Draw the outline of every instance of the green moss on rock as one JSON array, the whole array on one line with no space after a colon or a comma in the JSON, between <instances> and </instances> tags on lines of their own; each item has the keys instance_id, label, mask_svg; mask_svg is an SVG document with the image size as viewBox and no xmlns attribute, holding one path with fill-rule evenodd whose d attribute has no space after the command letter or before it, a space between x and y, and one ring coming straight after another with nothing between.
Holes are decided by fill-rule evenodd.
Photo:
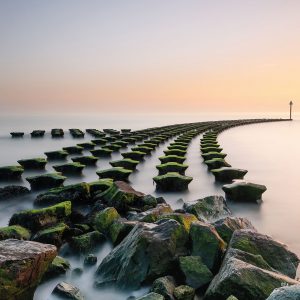
<instances>
[{"instance_id":1,"label":"green moss on rock","mask_svg":"<svg viewBox=\"0 0 300 300\"><path fill-rule=\"evenodd\" d=\"M186 160L186 157L182 156L174 155L166 155L168 156L163 156L159 157L159 159L161 162L163 164L171 162L175 162L181 164Z\"/></svg>"},{"instance_id":2,"label":"green moss on rock","mask_svg":"<svg viewBox=\"0 0 300 300\"><path fill-rule=\"evenodd\" d=\"M139 161L128 158L120 160L110 162L110 164L114 167L123 167L123 168L131 170L135 170L137 166L140 162Z\"/></svg>"},{"instance_id":3,"label":"green moss on rock","mask_svg":"<svg viewBox=\"0 0 300 300\"><path fill-rule=\"evenodd\" d=\"M24 168L20 166L6 166L4 167L0 167L0 180L13 180L20 179L20 178L24 171Z\"/></svg>"},{"instance_id":4,"label":"green moss on rock","mask_svg":"<svg viewBox=\"0 0 300 300\"><path fill-rule=\"evenodd\" d=\"M119 218L120 218L120 216L117 211L114 207L109 207L105 209L96 214L94 222L94 225L95 229L102 233L106 233L108 232L110 227L115 220Z\"/></svg>"},{"instance_id":5,"label":"green moss on rock","mask_svg":"<svg viewBox=\"0 0 300 300\"><path fill-rule=\"evenodd\" d=\"M175 162L168 162L168 163L157 165L156 167L159 171L159 175L163 175L169 172L177 172L182 175L185 175L185 172L188 167L188 165L186 164L182 164Z\"/></svg>"},{"instance_id":6,"label":"green moss on rock","mask_svg":"<svg viewBox=\"0 0 300 300\"><path fill-rule=\"evenodd\" d=\"M188 189L188 185L193 179L192 177L184 176L176 172L169 172L169 173L162 175L157 176L153 178L154 182L156 183L156 187L158 190L167 191L182 191Z\"/></svg>"},{"instance_id":7,"label":"green moss on rock","mask_svg":"<svg viewBox=\"0 0 300 300\"><path fill-rule=\"evenodd\" d=\"M31 232L27 229L19 225L11 225L13 226L0 227L0 240L10 239L29 240L31 235Z\"/></svg>"}]
</instances>

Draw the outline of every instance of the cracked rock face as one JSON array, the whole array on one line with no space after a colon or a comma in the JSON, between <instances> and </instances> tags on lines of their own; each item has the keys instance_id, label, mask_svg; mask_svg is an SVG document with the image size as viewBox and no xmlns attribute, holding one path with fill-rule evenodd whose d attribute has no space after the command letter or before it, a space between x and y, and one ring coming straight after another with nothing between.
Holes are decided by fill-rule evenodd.
<instances>
[{"instance_id":1,"label":"cracked rock face","mask_svg":"<svg viewBox=\"0 0 300 300\"><path fill-rule=\"evenodd\" d=\"M57 251L55 246L47 244L43 244L35 242L10 239L8 239L0 242L0 294L3 299L8 299L21 300L32 299L36 287L50 264L57 255Z\"/></svg>"}]
</instances>

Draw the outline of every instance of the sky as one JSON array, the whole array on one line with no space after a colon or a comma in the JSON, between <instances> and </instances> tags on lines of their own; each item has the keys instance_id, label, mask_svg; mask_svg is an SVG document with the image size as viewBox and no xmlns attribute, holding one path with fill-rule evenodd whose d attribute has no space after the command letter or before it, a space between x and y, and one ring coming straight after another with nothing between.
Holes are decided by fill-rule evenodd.
<instances>
[{"instance_id":1,"label":"sky","mask_svg":"<svg viewBox=\"0 0 300 300\"><path fill-rule=\"evenodd\" d=\"M293 100L297 111L297 101L300 97L300 0L294 0L109 0L0 0L0 111L5 113L20 112L113 112L118 113L161 112L230 112L234 111L249 112L282 111L287 110L289 101Z\"/></svg>"}]
</instances>

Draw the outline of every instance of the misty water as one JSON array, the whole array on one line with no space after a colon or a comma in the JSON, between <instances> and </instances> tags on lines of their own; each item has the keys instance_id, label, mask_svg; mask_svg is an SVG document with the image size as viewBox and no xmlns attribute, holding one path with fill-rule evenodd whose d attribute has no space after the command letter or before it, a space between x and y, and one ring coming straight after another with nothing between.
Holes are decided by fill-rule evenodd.
<instances>
[{"instance_id":1,"label":"misty water","mask_svg":"<svg viewBox=\"0 0 300 300\"><path fill-rule=\"evenodd\" d=\"M261 233L265 233L288 245L290 249L300 255L300 238L297 231L300 226L300 200L299 177L300 161L299 157L300 149L299 135L300 131L300 120L296 119L292 122L265 123L238 127L226 131L219 135L218 140L227 155L226 160L234 167L246 169L249 171L245 178L249 181L266 185L268 189L263 196L263 202L259 204L236 203L228 202L229 206L235 215L249 218ZM83 130L87 128L112 128L117 129L124 128L141 129L154 126L160 126L177 123L224 119L250 118L254 116L223 115L163 116L158 115L151 117L140 116L136 117L122 117L118 116L102 117L33 117L21 118L17 116L13 118L5 117L0 120L1 129L0 134L0 166L16 164L16 160L43 156L44 151L58 150L66 146L71 146L93 138L87 134L81 139L74 139L66 132L64 138L52 139L49 133L50 128L79 128ZM184 201L192 201L209 195L218 194L224 195L220 185L215 183L214 178L208 171L201 157L199 143L200 135L192 140L188 150L186 163L190 166L185 173L194 178L187 191L178 193L156 193L152 179L157 173L155 166L160 163L158 159L171 141L162 144L138 166L137 170L129 178L131 185L136 189L148 194L163 196L173 208L181 208ZM137 291L119 292L110 289L104 290L97 290L93 288L95 270L101 261L113 248L107 241L94 252L98 258L98 265L85 269L81 277L73 278L70 272L66 275L41 284L35 294L35 300L54 299L50 294L57 283L64 280L78 286L87 299L124 299L131 295L138 296L147 293L147 286ZM32 193L25 197L0 202L0 226L6 226L11 215L16 211L32 208L36 194ZM95 167L88 167L84 169L82 176L68 177L65 184L84 181L89 182L97 179L96 170L110 167L109 161L121 158L121 154L117 152L110 158L100 158ZM71 269L78 267L83 267L83 257L76 257L70 254L69 248L66 246L61 249L59 254L67 258L71 264ZM42 138L31 139L29 132L34 129L45 129L49 132ZM9 132L15 130L26 131L24 138L16 139L10 138ZM52 163L48 163L45 171L35 172L24 172L23 177L44 172L53 172ZM25 179L16 183L29 186ZM0 187L13 182L1 182ZM73 156L69 154L68 161ZM120 152L127 152L126 148ZM89 154L89 150L82 153ZM274 117L272 115L262 117Z\"/></svg>"}]
</instances>

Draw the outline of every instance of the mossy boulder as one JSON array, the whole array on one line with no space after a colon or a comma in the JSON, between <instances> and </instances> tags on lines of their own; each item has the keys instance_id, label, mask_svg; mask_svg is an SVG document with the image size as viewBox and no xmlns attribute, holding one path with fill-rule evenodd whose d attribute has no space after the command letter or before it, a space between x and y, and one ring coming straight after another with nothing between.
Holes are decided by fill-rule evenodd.
<instances>
[{"instance_id":1,"label":"mossy boulder","mask_svg":"<svg viewBox=\"0 0 300 300\"><path fill-rule=\"evenodd\" d=\"M173 211L169 204L158 204L157 206L153 208L137 214L134 215L129 219L142 222L153 223L159 220L160 217L166 214L167 215L171 213L173 213Z\"/></svg>"},{"instance_id":2,"label":"mossy boulder","mask_svg":"<svg viewBox=\"0 0 300 300\"><path fill-rule=\"evenodd\" d=\"M123 149L123 146L119 144L115 143L110 143L112 144L108 144L104 147L107 149L109 149L113 151L114 152L119 151L122 147Z\"/></svg>"},{"instance_id":3,"label":"mossy boulder","mask_svg":"<svg viewBox=\"0 0 300 300\"><path fill-rule=\"evenodd\" d=\"M133 147L131 149L132 151L136 151L141 152L148 154L149 154L154 150L150 147L144 146L137 145L139 146Z\"/></svg>"},{"instance_id":4,"label":"mossy boulder","mask_svg":"<svg viewBox=\"0 0 300 300\"><path fill-rule=\"evenodd\" d=\"M36 190L47 189L53 188L61 186L66 179L66 177L62 176L61 173L49 173L45 174L27 177L26 179L30 184L32 190Z\"/></svg>"},{"instance_id":5,"label":"mossy boulder","mask_svg":"<svg viewBox=\"0 0 300 300\"><path fill-rule=\"evenodd\" d=\"M55 128L51 130L51 133L52 137L62 137L64 136L64 132L63 129L59 128Z\"/></svg>"},{"instance_id":6,"label":"mossy boulder","mask_svg":"<svg viewBox=\"0 0 300 300\"><path fill-rule=\"evenodd\" d=\"M22 174L23 174L24 170L25 169L21 166L3 166L5 167L0 167L0 180L16 180L20 179Z\"/></svg>"},{"instance_id":7,"label":"mossy boulder","mask_svg":"<svg viewBox=\"0 0 300 300\"><path fill-rule=\"evenodd\" d=\"M53 167L55 171L60 172L63 174L78 174L82 173L83 168L84 170L85 165L82 164L77 162L72 162L74 163L69 163L57 165L54 165Z\"/></svg>"},{"instance_id":8,"label":"mossy boulder","mask_svg":"<svg viewBox=\"0 0 300 300\"><path fill-rule=\"evenodd\" d=\"M117 211L114 207L109 207L105 209L96 214L94 222L94 225L95 229L102 233L103 233L107 234L109 230L110 227L116 219L120 218L120 216Z\"/></svg>"},{"instance_id":9,"label":"mossy boulder","mask_svg":"<svg viewBox=\"0 0 300 300\"><path fill-rule=\"evenodd\" d=\"M286 286L275 289L271 294L266 300L300 300L300 285L293 285L291 286Z\"/></svg>"},{"instance_id":10,"label":"mossy boulder","mask_svg":"<svg viewBox=\"0 0 300 300\"><path fill-rule=\"evenodd\" d=\"M41 230L36 233L32 238L33 241L54 245L59 248L63 244L65 237L66 233L69 229L69 227L64 223L60 223L55 225Z\"/></svg>"},{"instance_id":11,"label":"mossy boulder","mask_svg":"<svg viewBox=\"0 0 300 300\"><path fill-rule=\"evenodd\" d=\"M157 278L171 271L174 267L174 263L178 257L187 253L187 247L188 237L185 228L174 220L168 220L164 221L160 221L159 224L150 224L144 223L137 224L118 246L113 249L104 259L101 263L96 274L96 286L100 287L108 283L113 283L121 288L137 288L143 283Z\"/></svg>"},{"instance_id":12,"label":"mossy boulder","mask_svg":"<svg viewBox=\"0 0 300 300\"><path fill-rule=\"evenodd\" d=\"M11 225L13 226L0 227L0 240L11 239L25 240L29 240L31 235L31 232L27 229L19 225Z\"/></svg>"},{"instance_id":13,"label":"mossy boulder","mask_svg":"<svg viewBox=\"0 0 300 300\"><path fill-rule=\"evenodd\" d=\"M98 157L92 156L78 156L80 157L75 157L71 158L73 162L75 162L83 165L90 166L95 165L98 160Z\"/></svg>"},{"instance_id":14,"label":"mossy boulder","mask_svg":"<svg viewBox=\"0 0 300 300\"><path fill-rule=\"evenodd\" d=\"M103 137L107 135L103 132L102 132L99 130L93 128L90 128L86 129L86 132L93 136L94 137Z\"/></svg>"},{"instance_id":15,"label":"mossy boulder","mask_svg":"<svg viewBox=\"0 0 300 300\"><path fill-rule=\"evenodd\" d=\"M91 140L92 143L98 145L102 146L106 144L107 143L107 139L103 138L98 138L100 139L95 139Z\"/></svg>"},{"instance_id":16,"label":"mossy boulder","mask_svg":"<svg viewBox=\"0 0 300 300\"><path fill-rule=\"evenodd\" d=\"M63 150L67 151L69 155L70 154L81 154L84 149L83 147L77 146L70 146L66 147L63 147Z\"/></svg>"},{"instance_id":17,"label":"mossy boulder","mask_svg":"<svg viewBox=\"0 0 300 300\"><path fill-rule=\"evenodd\" d=\"M32 158L34 159L30 159L18 160L18 162L23 168L27 170L38 169L44 169L46 164L47 164L47 160L44 158Z\"/></svg>"},{"instance_id":18,"label":"mossy boulder","mask_svg":"<svg viewBox=\"0 0 300 300\"><path fill-rule=\"evenodd\" d=\"M171 162L175 162L181 164L186 160L186 157L182 156L172 155L166 155L168 156L163 156L159 157L159 159L163 165L164 164Z\"/></svg>"},{"instance_id":19,"label":"mossy boulder","mask_svg":"<svg viewBox=\"0 0 300 300\"><path fill-rule=\"evenodd\" d=\"M12 299L16 300L33 299L33 295L36 288L47 269L50 264L57 255L56 247L54 246L28 241L24 241L13 239L8 239L0 242L0 251L1 255L0 262L0 295L1 299Z\"/></svg>"},{"instance_id":20,"label":"mossy boulder","mask_svg":"<svg viewBox=\"0 0 300 300\"><path fill-rule=\"evenodd\" d=\"M179 263L181 272L184 274L185 279L185 283L195 289L202 288L206 286L212 281L213 277L214 277L212 273L208 268L202 261L201 257L199 256L183 256L179 258Z\"/></svg>"},{"instance_id":21,"label":"mossy boulder","mask_svg":"<svg viewBox=\"0 0 300 300\"><path fill-rule=\"evenodd\" d=\"M232 235L235 230L244 229L250 229L255 231L255 229L251 222L248 219L240 217L226 217L226 218L218 220L213 223L213 225L222 239L226 242L229 243L231 239Z\"/></svg>"},{"instance_id":22,"label":"mossy boulder","mask_svg":"<svg viewBox=\"0 0 300 300\"><path fill-rule=\"evenodd\" d=\"M159 171L159 175L163 175L170 172L176 172L182 175L185 175L185 172L188 167L188 165L186 164L182 164L175 162L168 162L168 163L157 165L156 167Z\"/></svg>"},{"instance_id":23,"label":"mossy boulder","mask_svg":"<svg viewBox=\"0 0 300 300\"><path fill-rule=\"evenodd\" d=\"M90 150L90 151L93 156L100 157L110 157L113 151L114 150L109 149L105 147L104 147L100 149Z\"/></svg>"},{"instance_id":24,"label":"mossy boulder","mask_svg":"<svg viewBox=\"0 0 300 300\"><path fill-rule=\"evenodd\" d=\"M128 221L127 219L123 218L118 218L117 220L116 218L109 228L109 236L114 245L116 245L120 243L129 233L134 227L137 223L137 221Z\"/></svg>"},{"instance_id":25,"label":"mossy boulder","mask_svg":"<svg viewBox=\"0 0 300 300\"><path fill-rule=\"evenodd\" d=\"M220 152L218 153L222 152L223 149L218 147L202 147L201 150L202 153L216 152Z\"/></svg>"},{"instance_id":26,"label":"mossy boulder","mask_svg":"<svg viewBox=\"0 0 300 300\"><path fill-rule=\"evenodd\" d=\"M122 167L126 169L133 170L135 170L137 166L140 162L139 161L127 158L125 159L119 160L110 162L110 164L114 167Z\"/></svg>"},{"instance_id":27,"label":"mossy boulder","mask_svg":"<svg viewBox=\"0 0 300 300\"><path fill-rule=\"evenodd\" d=\"M205 161L210 160L214 158L220 158L224 159L227 155L227 154L220 152L209 152L207 153L202 153L202 156Z\"/></svg>"},{"instance_id":28,"label":"mossy boulder","mask_svg":"<svg viewBox=\"0 0 300 300\"><path fill-rule=\"evenodd\" d=\"M193 179L192 177L180 175L179 173L175 172L169 172L169 173L162 175L157 176L153 178L153 179L156 184L156 186L157 190L166 191L180 191L187 190L189 184Z\"/></svg>"},{"instance_id":29,"label":"mossy boulder","mask_svg":"<svg viewBox=\"0 0 300 300\"><path fill-rule=\"evenodd\" d=\"M153 282L151 289L150 290L150 292L152 292L157 293L163 296L164 296L165 300L175 300L173 293L176 286L176 282L174 278L171 276L166 276L158 278Z\"/></svg>"},{"instance_id":30,"label":"mossy boulder","mask_svg":"<svg viewBox=\"0 0 300 300\"><path fill-rule=\"evenodd\" d=\"M59 282L61 283L57 284L52 293L55 296L64 299L80 300L84 300L84 297L80 290L77 287L70 284L66 282Z\"/></svg>"},{"instance_id":31,"label":"mossy boulder","mask_svg":"<svg viewBox=\"0 0 300 300\"><path fill-rule=\"evenodd\" d=\"M205 142L201 142L200 144L201 148L214 147L220 147L220 144L219 146L218 142L207 141Z\"/></svg>"},{"instance_id":32,"label":"mossy boulder","mask_svg":"<svg viewBox=\"0 0 300 300\"><path fill-rule=\"evenodd\" d=\"M60 256L56 256L52 262L49 266L46 272L43 277L43 281L51 279L60 275L62 275L66 273L70 268L70 264L67 260Z\"/></svg>"},{"instance_id":33,"label":"mossy boulder","mask_svg":"<svg viewBox=\"0 0 300 300\"><path fill-rule=\"evenodd\" d=\"M239 169L230 167L223 167L219 168L210 170L215 177L216 181L223 182L231 182L234 180L239 179L243 179L245 175L246 175L248 171L243 169Z\"/></svg>"},{"instance_id":34,"label":"mossy boulder","mask_svg":"<svg viewBox=\"0 0 300 300\"><path fill-rule=\"evenodd\" d=\"M173 150L166 150L162 151L164 152L166 156L170 155L185 156L187 152L187 150L175 149L171 149Z\"/></svg>"},{"instance_id":35,"label":"mossy boulder","mask_svg":"<svg viewBox=\"0 0 300 300\"><path fill-rule=\"evenodd\" d=\"M157 293L151 292L150 293L136 299L137 300L164 300L165 298L161 295Z\"/></svg>"},{"instance_id":36,"label":"mossy boulder","mask_svg":"<svg viewBox=\"0 0 300 300\"><path fill-rule=\"evenodd\" d=\"M88 253L92 251L98 246L100 246L105 239L104 235L102 234L98 231L91 231L93 232L86 233L72 238L70 242L69 243L70 247L75 251L81 253Z\"/></svg>"},{"instance_id":37,"label":"mossy boulder","mask_svg":"<svg viewBox=\"0 0 300 300\"><path fill-rule=\"evenodd\" d=\"M206 163L208 167L210 169L217 169L223 167L230 167L232 166L228 163L222 158L215 158L205 161L205 165Z\"/></svg>"},{"instance_id":38,"label":"mossy boulder","mask_svg":"<svg viewBox=\"0 0 300 300\"><path fill-rule=\"evenodd\" d=\"M191 252L193 256L200 256L203 262L212 272L216 272L220 265L222 257L226 249L227 244L224 242L215 229L212 225L198 221L191 224L190 233L190 237L192 245L192 249Z\"/></svg>"},{"instance_id":39,"label":"mossy boulder","mask_svg":"<svg viewBox=\"0 0 300 300\"><path fill-rule=\"evenodd\" d=\"M172 212L172 213L163 214L158 216L158 220L171 219L173 219L183 225L187 232L189 232L192 223L198 221L198 220L193 214L183 213Z\"/></svg>"},{"instance_id":40,"label":"mossy boulder","mask_svg":"<svg viewBox=\"0 0 300 300\"><path fill-rule=\"evenodd\" d=\"M67 199L73 203L80 203L78 204L86 203L90 201L90 185L86 183L82 183L74 184L61 187L53 188L43 193L39 194L36 198L34 202L37 205L45 206L46 205L56 204L62 202L63 202Z\"/></svg>"},{"instance_id":41,"label":"mossy boulder","mask_svg":"<svg viewBox=\"0 0 300 300\"><path fill-rule=\"evenodd\" d=\"M12 132L10 133L12 137L13 138L19 138L24 136L24 132Z\"/></svg>"},{"instance_id":42,"label":"mossy boulder","mask_svg":"<svg viewBox=\"0 0 300 300\"><path fill-rule=\"evenodd\" d=\"M146 154L145 152L139 151L132 151L128 152L121 153L121 155L125 158L127 158L139 161L142 161L144 157Z\"/></svg>"},{"instance_id":43,"label":"mossy boulder","mask_svg":"<svg viewBox=\"0 0 300 300\"><path fill-rule=\"evenodd\" d=\"M85 142L83 143L78 143L77 146L81 147L87 150L90 150L95 148L96 144L92 142Z\"/></svg>"},{"instance_id":44,"label":"mossy boulder","mask_svg":"<svg viewBox=\"0 0 300 300\"><path fill-rule=\"evenodd\" d=\"M56 151L52 151L43 153L47 156L47 158L50 160L63 160L67 157L69 153L66 151L62 150L58 150Z\"/></svg>"},{"instance_id":45,"label":"mossy boulder","mask_svg":"<svg viewBox=\"0 0 300 300\"><path fill-rule=\"evenodd\" d=\"M65 220L71 215L71 201L67 201L48 207L42 209L38 209L26 210L13 214L9 222L9 225L19 225L29 229L35 232L47 226L49 226Z\"/></svg>"},{"instance_id":46,"label":"mossy boulder","mask_svg":"<svg viewBox=\"0 0 300 300\"><path fill-rule=\"evenodd\" d=\"M85 134L84 133L84 132L79 129L75 128L71 128L70 130L69 128L70 135L71 133L72 137L77 138L83 138Z\"/></svg>"},{"instance_id":47,"label":"mossy boulder","mask_svg":"<svg viewBox=\"0 0 300 300\"><path fill-rule=\"evenodd\" d=\"M185 203L184 206L185 211L189 213L193 214L200 220L204 222L212 222L217 220L231 215L231 212L224 197L216 195L214 196L209 196L195 201L190 203Z\"/></svg>"},{"instance_id":48,"label":"mossy boulder","mask_svg":"<svg viewBox=\"0 0 300 300\"><path fill-rule=\"evenodd\" d=\"M266 186L249 182L237 180L230 184L223 185L222 189L225 193L227 199L229 199L233 201L242 202L257 202L261 201L262 197L262 194L267 190Z\"/></svg>"},{"instance_id":49,"label":"mossy boulder","mask_svg":"<svg viewBox=\"0 0 300 300\"><path fill-rule=\"evenodd\" d=\"M113 168L98 171L96 172L100 179L101 178L110 178L116 181L120 181L118 180L124 181L128 180L129 175L132 173L132 170L126 169L122 167L111 167Z\"/></svg>"},{"instance_id":50,"label":"mossy boulder","mask_svg":"<svg viewBox=\"0 0 300 300\"><path fill-rule=\"evenodd\" d=\"M96 264L97 262L97 256L96 256L93 254L88 254L84 259L84 265L87 266L91 266Z\"/></svg>"},{"instance_id":51,"label":"mossy boulder","mask_svg":"<svg viewBox=\"0 0 300 300\"><path fill-rule=\"evenodd\" d=\"M31 137L34 138L39 137L43 137L45 133L45 130L33 130L31 133Z\"/></svg>"},{"instance_id":52,"label":"mossy boulder","mask_svg":"<svg viewBox=\"0 0 300 300\"><path fill-rule=\"evenodd\" d=\"M108 178L104 179L99 179L99 180L88 183L89 190L91 197L93 197L99 193L101 193L105 191L113 185L113 180Z\"/></svg>"},{"instance_id":53,"label":"mossy boulder","mask_svg":"<svg viewBox=\"0 0 300 300\"><path fill-rule=\"evenodd\" d=\"M174 295L177 300L193 300L195 295L195 289L187 285L180 285L174 289Z\"/></svg>"},{"instance_id":54,"label":"mossy boulder","mask_svg":"<svg viewBox=\"0 0 300 300\"><path fill-rule=\"evenodd\" d=\"M177 149L185 151L187 150L188 146L185 146L177 144L172 144L174 145L170 145L167 147L169 151L170 150Z\"/></svg>"},{"instance_id":55,"label":"mossy boulder","mask_svg":"<svg viewBox=\"0 0 300 300\"><path fill-rule=\"evenodd\" d=\"M0 200L6 200L12 198L18 197L26 195L30 193L30 190L27 188L22 186L14 185L11 185L0 188Z\"/></svg>"}]
</instances>

